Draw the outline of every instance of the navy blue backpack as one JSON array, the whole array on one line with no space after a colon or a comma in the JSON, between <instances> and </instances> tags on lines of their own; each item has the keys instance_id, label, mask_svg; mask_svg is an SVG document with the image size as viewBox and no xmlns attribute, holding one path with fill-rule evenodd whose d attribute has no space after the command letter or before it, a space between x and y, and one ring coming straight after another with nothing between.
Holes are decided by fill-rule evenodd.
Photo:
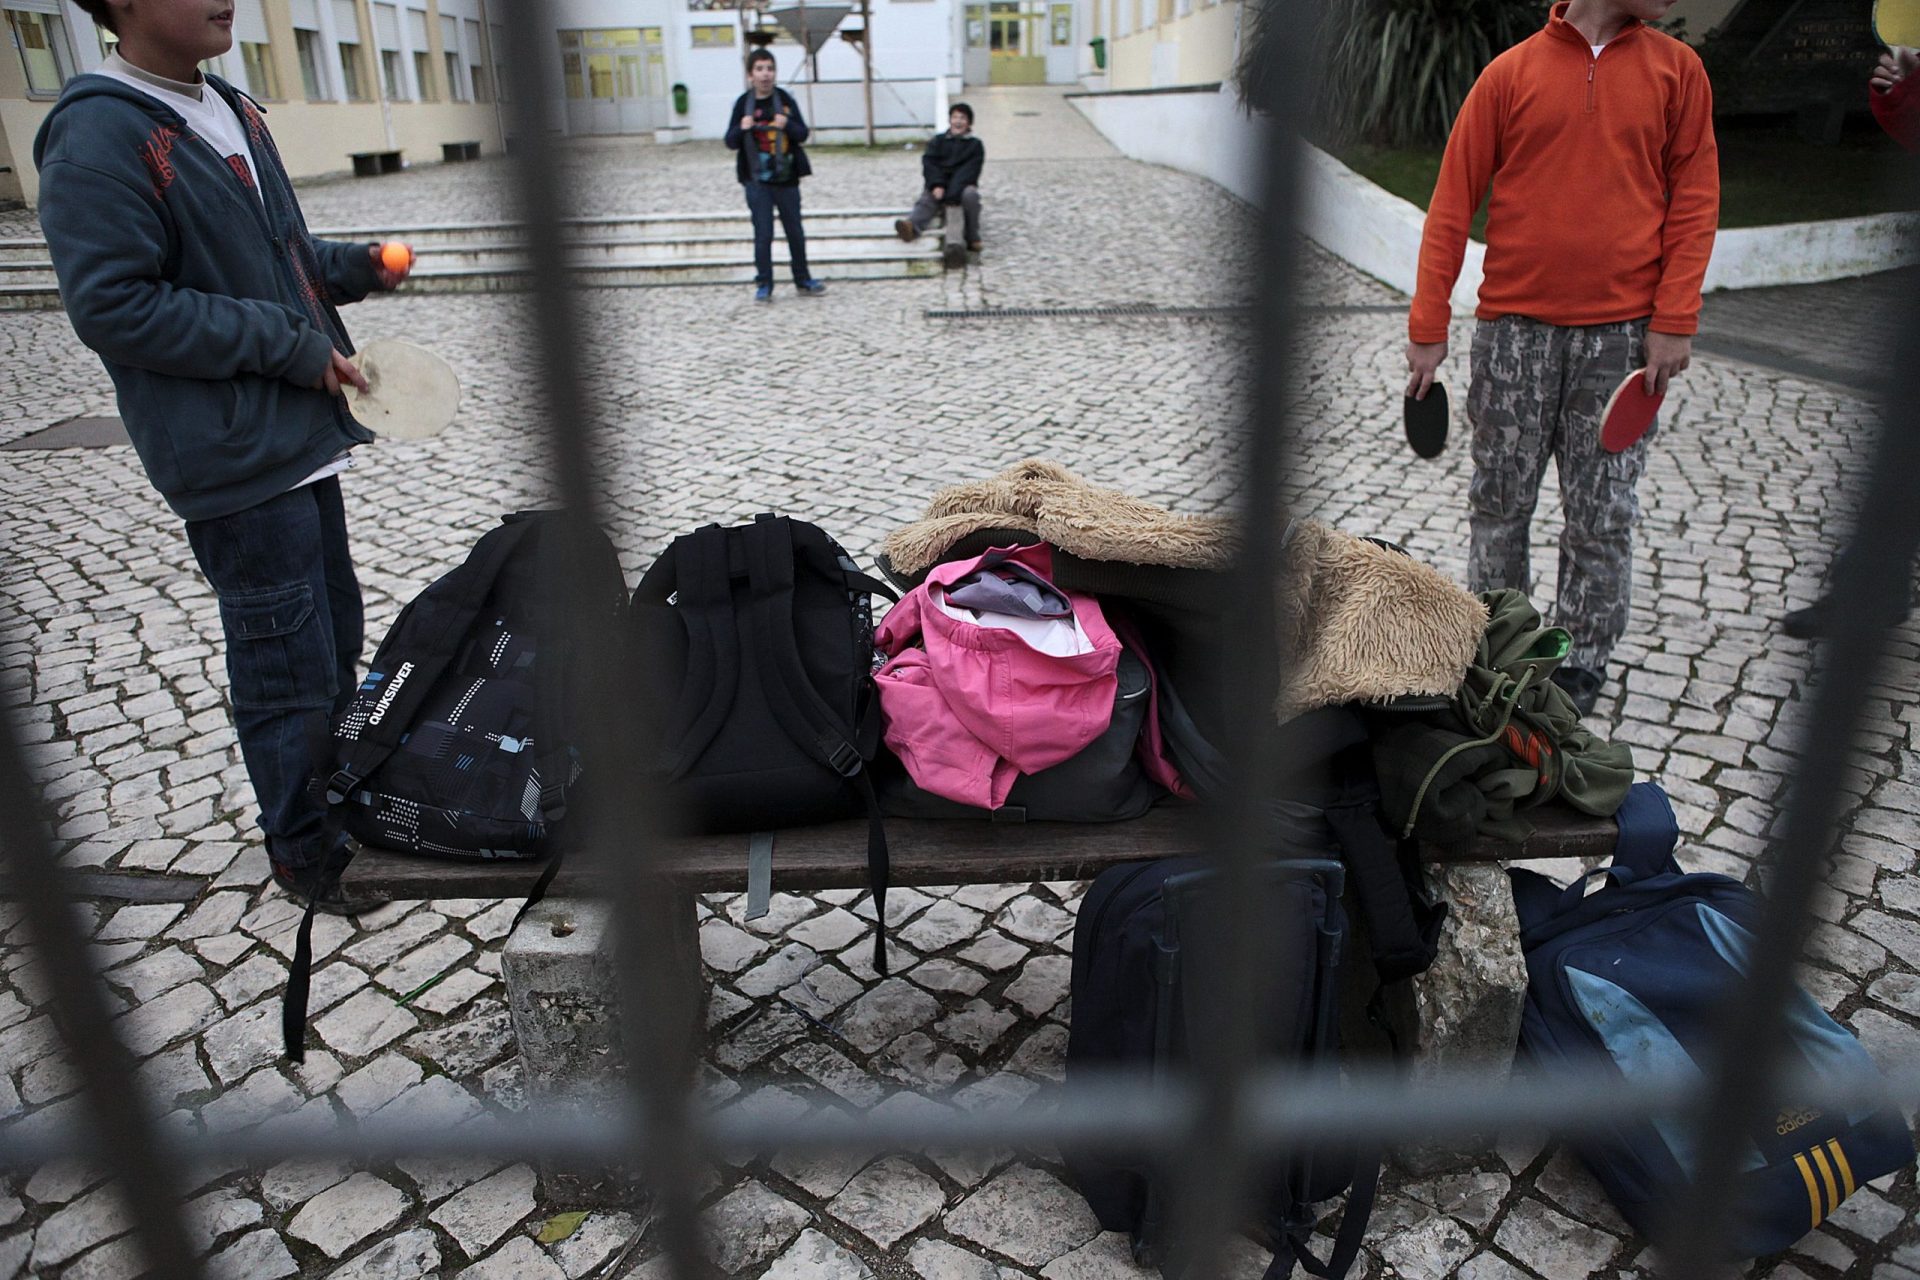
<instances>
[{"instance_id":1,"label":"navy blue backpack","mask_svg":"<svg viewBox=\"0 0 1920 1280\"><path fill-rule=\"evenodd\" d=\"M1096 878L1081 904L1075 924L1070 992L1072 1015L1066 1061L1066 1087L1128 1067L1162 1079L1191 1070L1211 1052L1211 1030L1226 1016L1253 1016L1232 1006L1241 986L1229 980L1223 949L1225 902L1217 872L1200 858L1175 858L1108 868ZM1262 1055L1270 1062L1337 1066L1339 973L1348 928L1341 902L1344 871L1337 861L1307 859L1273 862L1263 870L1254 913L1286 941L1268 1011L1260 1019ZM1282 1157L1258 1170L1257 1219L1275 1253L1265 1280L1285 1280L1298 1264L1314 1276L1344 1278L1356 1259L1377 1187L1379 1157L1347 1149ZM1172 1280L1192 1272L1180 1241L1171 1237L1164 1168L1144 1155L1069 1149L1065 1162L1102 1227L1131 1233L1134 1258ZM1341 1227L1325 1262L1308 1252L1317 1206L1351 1187Z\"/></svg>"},{"instance_id":2,"label":"navy blue backpack","mask_svg":"<svg viewBox=\"0 0 1920 1280\"><path fill-rule=\"evenodd\" d=\"M1761 901L1749 889L1724 875L1683 873L1672 855L1678 832L1671 804L1657 784L1635 784L1618 814L1621 836L1604 886L1588 896L1586 878L1563 890L1540 874L1511 871L1529 977L1520 1041L1522 1054L1546 1071L1609 1061L1628 1079L1697 1071L1706 1063L1715 1016L1746 971ZM1835 1110L1790 1105L1752 1134L1737 1175L1730 1245L1743 1257L1780 1252L1818 1226L1861 1184L1912 1164L1916 1153L1906 1124L1897 1110ZM1573 1146L1629 1223L1644 1236L1664 1226L1692 1172L1691 1131L1685 1121L1618 1123L1608 1135ZM1788 1005L1787 1032L1798 1066L1838 1079L1876 1070L1857 1040L1801 990Z\"/></svg>"}]
</instances>

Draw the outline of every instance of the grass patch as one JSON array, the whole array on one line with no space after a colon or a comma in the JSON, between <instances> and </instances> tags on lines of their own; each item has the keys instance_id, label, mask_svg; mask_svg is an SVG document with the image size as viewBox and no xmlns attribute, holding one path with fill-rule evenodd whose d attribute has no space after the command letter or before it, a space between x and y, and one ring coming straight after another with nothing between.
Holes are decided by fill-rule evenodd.
<instances>
[{"instance_id":1,"label":"grass patch","mask_svg":"<svg viewBox=\"0 0 1920 1280\"><path fill-rule=\"evenodd\" d=\"M1804 140L1789 123L1721 121L1715 123L1721 163L1721 228L1731 228L1849 217L1912 208L1911 198L1897 179L1902 152L1869 121L1851 122L1839 143L1828 147ZM1425 209L1442 160L1439 149L1387 148L1353 144L1334 153L1344 163L1388 191ZM1484 238L1485 208L1476 216L1470 232L1476 241Z\"/></svg>"}]
</instances>

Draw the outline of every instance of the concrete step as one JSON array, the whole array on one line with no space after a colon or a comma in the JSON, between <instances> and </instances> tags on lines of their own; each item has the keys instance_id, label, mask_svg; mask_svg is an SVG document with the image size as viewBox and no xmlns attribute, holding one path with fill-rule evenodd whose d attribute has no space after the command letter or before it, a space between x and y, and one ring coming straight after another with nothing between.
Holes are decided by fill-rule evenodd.
<instances>
[{"instance_id":1,"label":"concrete step","mask_svg":"<svg viewBox=\"0 0 1920 1280\"><path fill-rule=\"evenodd\" d=\"M753 282L756 270L749 257L691 258L649 263L612 263L574 270L569 283L578 288L745 284ZM918 254L816 255L810 251L808 260L815 275L830 282L938 276L943 271L938 257ZM531 270L504 265L438 270L411 276L408 290L420 293L495 292L524 290L531 287ZM784 259L776 257L776 280L781 290L791 282Z\"/></svg>"},{"instance_id":2,"label":"concrete step","mask_svg":"<svg viewBox=\"0 0 1920 1280\"><path fill-rule=\"evenodd\" d=\"M657 264L716 259L752 262L751 234L668 240L603 240L572 242L567 247L569 261L581 268ZM471 270L489 267L523 269L528 265L525 247L518 245L467 244L438 246L417 252L413 278L450 270ZM808 257L819 260L938 257L939 243L930 238L908 245L893 237L814 235L807 236ZM783 237L776 235L773 248L776 260L786 261L787 248Z\"/></svg>"},{"instance_id":3,"label":"concrete step","mask_svg":"<svg viewBox=\"0 0 1920 1280\"><path fill-rule=\"evenodd\" d=\"M44 240L37 238L0 238L0 267L9 264L50 265L49 250Z\"/></svg>"},{"instance_id":4,"label":"concrete step","mask_svg":"<svg viewBox=\"0 0 1920 1280\"><path fill-rule=\"evenodd\" d=\"M751 220L744 209L709 213L605 216L567 219L564 228L575 287L627 287L750 283L753 277ZM524 225L509 221L469 222L316 228L315 235L331 239L379 241L401 238L417 251L408 289L410 293L523 291L531 284ZM806 215L809 260L818 275L831 280L896 279L940 274L939 236L927 236L911 244L901 242L892 229L897 210L810 210ZM59 306L53 271L44 240L0 237L0 310L40 309ZM783 235L775 235L774 256L783 281L788 257Z\"/></svg>"},{"instance_id":5,"label":"concrete step","mask_svg":"<svg viewBox=\"0 0 1920 1280\"><path fill-rule=\"evenodd\" d=\"M663 241L751 235L751 222L745 208L704 213L646 215L613 215L567 219L561 224L569 241ZM447 245L520 243L525 241L525 225L509 220L426 224L367 224L312 229L317 237L348 240L403 240L421 254ZM807 210L804 216L809 235L893 236L893 222L901 215L899 210Z\"/></svg>"}]
</instances>

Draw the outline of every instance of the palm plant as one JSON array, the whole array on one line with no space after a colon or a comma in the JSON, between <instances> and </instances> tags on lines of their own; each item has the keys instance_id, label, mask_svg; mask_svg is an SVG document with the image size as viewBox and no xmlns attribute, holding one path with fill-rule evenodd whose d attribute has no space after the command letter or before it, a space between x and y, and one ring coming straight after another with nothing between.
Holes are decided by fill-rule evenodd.
<instances>
[{"instance_id":1,"label":"palm plant","mask_svg":"<svg viewBox=\"0 0 1920 1280\"><path fill-rule=\"evenodd\" d=\"M1324 0L1317 29L1303 34L1288 23L1284 0L1246 0L1244 39L1237 76L1244 100L1256 109L1269 102L1276 59L1270 55L1270 40L1312 38L1317 76L1313 134L1328 143L1360 141L1393 147L1444 142L1454 117L1478 74L1496 55L1541 28L1549 0Z\"/></svg>"}]
</instances>

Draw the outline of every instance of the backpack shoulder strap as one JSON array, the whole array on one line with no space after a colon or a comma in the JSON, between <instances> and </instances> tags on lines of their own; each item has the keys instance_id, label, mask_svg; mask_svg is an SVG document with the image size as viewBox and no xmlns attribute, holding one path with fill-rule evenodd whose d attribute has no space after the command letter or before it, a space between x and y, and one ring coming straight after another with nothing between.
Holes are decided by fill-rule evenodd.
<instances>
[{"instance_id":1,"label":"backpack shoulder strap","mask_svg":"<svg viewBox=\"0 0 1920 1280\"><path fill-rule=\"evenodd\" d=\"M1682 870L1673 854L1678 840L1677 820L1668 796L1656 782L1633 783L1616 815L1619 830L1612 862L1585 874L1563 888L1538 873L1516 867L1509 870L1523 942L1536 928L1578 906L1588 893L1588 880L1601 875L1618 884L1627 884L1664 874L1679 874Z\"/></svg>"},{"instance_id":2,"label":"backpack shoulder strap","mask_svg":"<svg viewBox=\"0 0 1920 1280\"><path fill-rule=\"evenodd\" d=\"M1349 880L1365 918L1371 955L1379 981L1384 984L1423 972L1433 963L1447 907L1415 894L1401 860L1399 845L1385 832L1372 805L1341 805L1329 808L1324 816L1338 843Z\"/></svg>"},{"instance_id":3,"label":"backpack shoulder strap","mask_svg":"<svg viewBox=\"0 0 1920 1280\"><path fill-rule=\"evenodd\" d=\"M749 620L752 653L758 660L772 710L793 740L844 777L851 778L862 770L863 762L854 741L856 726L845 723L845 715L828 706L808 678L796 647L791 642L794 635L795 543L789 518L762 514L743 530L750 591Z\"/></svg>"},{"instance_id":4,"label":"backpack shoulder strap","mask_svg":"<svg viewBox=\"0 0 1920 1280\"><path fill-rule=\"evenodd\" d=\"M794 550L793 526L789 518L763 514L744 530L751 603L746 650L758 662L767 701L787 735L843 777L861 797L869 819L868 864L876 917L875 969L887 974L885 898L890 874L890 861L879 803L858 742L861 726L845 724L842 715L826 704L808 678L793 642Z\"/></svg>"},{"instance_id":5,"label":"backpack shoulder strap","mask_svg":"<svg viewBox=\"0 0 1920 1280\"><path fill-rule=\"evenodd\" d=\"M1310 1252L1306 1242L1307 1228L1288 1231L1283 1244L1275 1250L1273 1262L1266 1274L1266 1280L1282 1280L1291 1273L1295 1262L1313 1276L1339 1280L1347 1275L1358 1255L1376 1198L1381 1162L1380 1153L1374 1152L1359 1163L1346 1203L1341 1224L1328 1257L1323 1262Z\"/></svg>"},{"instance_id":6,"label":"backpack shoulder strap","mask_svg":"<svg viewBox=\"0 0 1920 1280\"><path fill-rule=\"evenodd\" d=\"M1615 816L1619 831L1612 863L1613 869L1628 873L1620 879L1643 879L1656 875L1680 870L1674 857L1679 831L1671 800L1657 782L1643 781L1632 784Z\"/></svg>"},{"instance_id":7,"label":"backpack shoulder strap","mask_svg":"<svg viewBox=\"0 0 1920 1280\"><path fill-rule=\"evenodd\" d=\"M465 636L472 630L504 565L537 526L537 520L509 520L485 534L464 562L437 581L406 607L404 626L396 625L375 659L401 659L399 667L384 673L387 689L375 705L375 712L354 741L336 755L331 774L324 781L324 800L335 806L380 766L405 737L414 714L459 653Z\"/></svg>"},{"instance_id":8,"label":"backpack shoulder strap","mask_svg":"<svg viewBox=\"0 0 1920 1280\"><path fill-rule=\"evenodd\" d=\"M688 633L687 671L662 744L661 764L670 777L680 777L696 763L724 725L735 700L744 655L740 644L734 610L728 532L712 523L678 539L669 552L675 557L675 610Z\"/></svg>"}]
</instances>

